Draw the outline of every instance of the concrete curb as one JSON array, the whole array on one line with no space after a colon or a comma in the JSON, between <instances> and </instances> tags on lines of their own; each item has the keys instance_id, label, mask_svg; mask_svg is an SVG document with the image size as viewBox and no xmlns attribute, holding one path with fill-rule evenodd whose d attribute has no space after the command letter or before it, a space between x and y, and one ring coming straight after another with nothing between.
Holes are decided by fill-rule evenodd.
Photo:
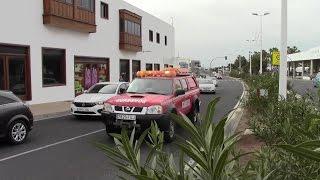
<instances>
[{"instance_id":1,"label":"concrete curb","mask_svg":"<svg viewBox=\"0 0 320 180\"><path fill-rule=\"evenodd\" d=\"M67 111L63 112L59 112L50 114L38 115L34 116L34 121L36 122L40 121L45 120L56 118L62 117L69 116L71 115L70 111Z\"/></svg>"},{"instance_id":2,"label":"concrete curb","mask_svg":"<svg viewBox=\"0 0 320 180\"><path fill-rule=\"evenodd\" d=\"M229 137L235 134L235 132L242 117L244 113L244 106L243 106L248 96L248 87L242 80L238 78L234 78L230 77L231 78L240 81L243 87L243 92L238 102L230 113L229 112L228 118L226 122L225 131L225 137Z\"/></svg>"}]
</instances>

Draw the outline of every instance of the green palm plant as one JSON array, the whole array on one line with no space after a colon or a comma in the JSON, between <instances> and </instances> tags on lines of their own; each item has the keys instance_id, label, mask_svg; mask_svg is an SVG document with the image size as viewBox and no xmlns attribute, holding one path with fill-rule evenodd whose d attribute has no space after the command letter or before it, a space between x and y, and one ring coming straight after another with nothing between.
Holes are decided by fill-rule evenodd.
<instances>
[{"instance_id":1,"label":"green palm plant","mask_svg":"<svg viewBox=\"0 0 320 180\"><path fill-rule=\"evenodd\" d=\"M113 160L114 165L127 175L136 179L153 180L160 180L164 179L168 180L199 179L209 180L226 179L231 179L235 162L240 156L232 156L235 144L238 140L239 135L234 135L229 137L225 137L225 130L226 118L222 119L216 126L212 121L214 115L215 107L219 99L217 98L209 103L205 116L199 124L195 125L183 114L180 115L172 114L172 119L186 131L191 136L187 139L179 138L179 141L175 143L181 151L178 164L174 160L173 155L163 151L163 132L160 131L156 123L152 123L150 128L144 131L138 139L134 141L135 130L133 130L130 137L124 128L120 134L112 134L115 142L115 147L110 147L107 145L98 143L97 146L104 151L107 156ZM146 160L142 163L140 155L140 149L143 142L146 142L149 149ZM120 178L125 179L125 177Z\"/></svg>"}]
</instances>

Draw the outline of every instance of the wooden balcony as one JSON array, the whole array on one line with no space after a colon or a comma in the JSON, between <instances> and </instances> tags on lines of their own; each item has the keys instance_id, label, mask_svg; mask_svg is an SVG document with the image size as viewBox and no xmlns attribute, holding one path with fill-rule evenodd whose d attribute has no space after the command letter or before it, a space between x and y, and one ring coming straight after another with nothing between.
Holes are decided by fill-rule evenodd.
<instances>
[{"instance_id":1,"label":"wooden balcony","mask_svg":"<svg viewBox=\"0 0 320 180\"><path fill-rule=\"evenodd\" d=\"M95 14L94 10L93 12L82 8L78 6L77 5L78 0L74 0L74 3L72 4L67 3L56 0L43 0L44 11L43 18L43 24L55 26L57 27L69 29L82 32L91 33L96 33Z\"/></svg>"},{"instance_id":2,"label":"wooden balcony","mask_svg":"<svg viewBox=\"0 0 320 180\"><path fill-rule=\"evenodd\" d=\"M129 51L138 52L142 51L142 42L141 25L142 17L134 13L124 9L120 9L122 10L119 10L120 24L120 28L119 49L121 50L125 50ZM131 27L128 27L128 29L125 28L125 25L122 25L121 22L126 22L124 21L129 21L138 25L139 25L140 29L138 34L136 30L134 33L127 30Z\"/></svg>"},{"instance_id":3,"label":"wooden balcony","mask_svg":"<svg viewBox=\"0 0 320 180\"><path fill-rule=\"evenodd\" d=\"M142 51L142 41L140 36L133 35L125 32L120 32L120 42L119 46L121 50L125 50L137 52Z\"/></svg>"}]
</instances>

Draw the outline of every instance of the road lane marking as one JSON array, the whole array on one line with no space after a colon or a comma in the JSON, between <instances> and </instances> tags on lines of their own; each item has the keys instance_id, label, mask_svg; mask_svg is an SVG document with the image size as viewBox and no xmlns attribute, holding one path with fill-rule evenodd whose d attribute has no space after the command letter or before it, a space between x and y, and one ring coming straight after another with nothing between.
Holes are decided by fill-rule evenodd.
<instances>
[{"instance_id":1,"label":"road lane marking","mask_svg":"<svg viewBox=\"0 0 320 180\"><path fill-rule=\"evenodd\" d=\"M100 132L105 131L105 129L102 129L95 131L81 135L68 139L64 140L51 144L47 145L34 149L17 154L1 159L0 158L0 162L2 162L15 158L32 153L38 151L45 149L62 144L79 139L83 137L95 134Z\"/></svg>"}]
</instances>

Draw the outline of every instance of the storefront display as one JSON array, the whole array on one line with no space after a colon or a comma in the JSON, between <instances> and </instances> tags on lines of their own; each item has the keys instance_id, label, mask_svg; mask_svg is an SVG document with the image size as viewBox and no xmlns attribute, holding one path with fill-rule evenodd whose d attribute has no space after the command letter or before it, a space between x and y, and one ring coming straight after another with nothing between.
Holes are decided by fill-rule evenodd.
<instances>
[{"instance_id":1,"label":"storefront display","mask_svg":"<svg viewBox=\"0 0 320 180\"><path fill-rule=\"evenodd\" d=\"M86 58L80 57L82 58L76 58L75 65L75 94L77 95L82 93L86 90L88 89L95 84L99 82L105 82L109 81L109 61L106 59L101 60L99 59Z\"/></svg>"}]
</instances>

